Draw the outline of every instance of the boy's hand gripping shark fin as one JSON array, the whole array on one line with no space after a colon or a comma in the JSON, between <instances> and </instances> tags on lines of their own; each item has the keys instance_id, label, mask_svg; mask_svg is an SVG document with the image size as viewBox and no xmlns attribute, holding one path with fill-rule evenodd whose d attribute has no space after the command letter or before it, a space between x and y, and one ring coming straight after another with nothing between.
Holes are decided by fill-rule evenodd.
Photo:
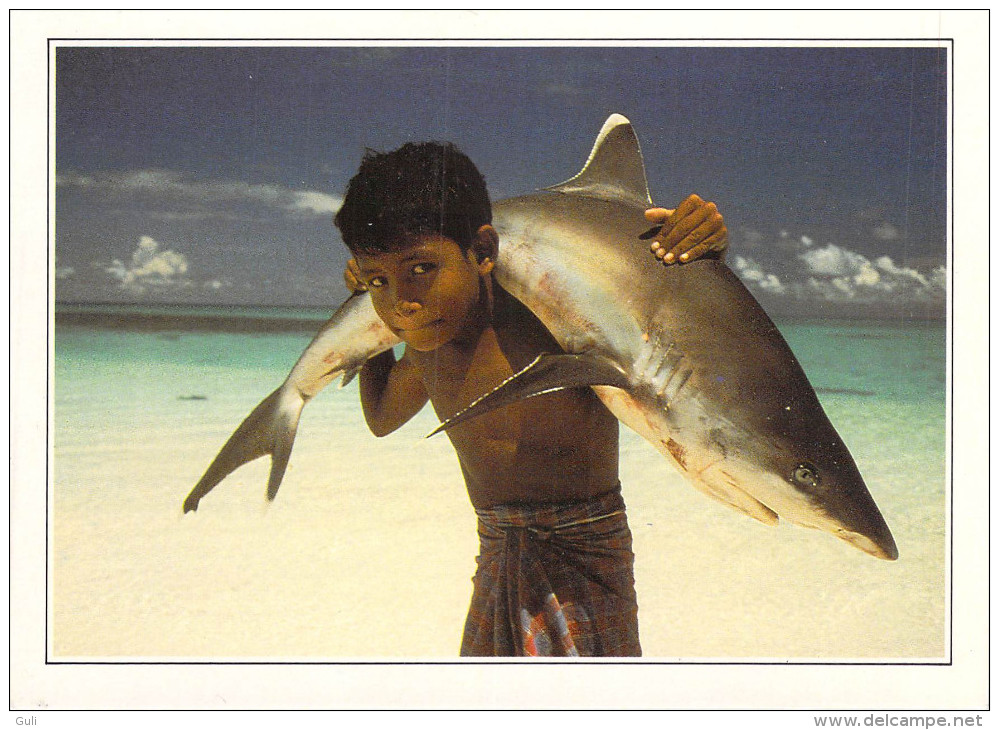
<instances>
[{"instance_id":1,"label":"boy's hand gripping shark fin","mask_svg":"<svg viewBox=\"0 0 999 730\"><path fill-rule=\"evenodd\" d=\"M527 366L440 424L428 437L482 414L517 401L552 392L577 387L600 385L628 389L631 384L623 369L608 358L599 355L585 354L541 354Z\"/></svg>"}]
</instances>

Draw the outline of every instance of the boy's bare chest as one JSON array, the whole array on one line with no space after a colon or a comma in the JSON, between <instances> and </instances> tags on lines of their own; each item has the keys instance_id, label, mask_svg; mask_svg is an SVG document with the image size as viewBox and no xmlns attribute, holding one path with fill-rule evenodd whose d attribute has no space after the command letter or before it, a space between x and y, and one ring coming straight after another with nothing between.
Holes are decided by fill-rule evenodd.
<instances>
[{"instance_id":1,"label":"boy's bare chest","mask_svg":"<svg viewBox=\"0 0 999 730\"><path fill-rule=\"evenodd\" d=\"M483 331L475 342L464 347L447 345L420 358L419 363L424 383L433 406L441 420L450 417L483 395L492 391L528 365L540 354L562 352L557 343L535 320L523 318ZM591 401L596 402L595 396L587 388L583 393L578 389L520 400L460 425L461 432L452 432L452 436L476 433L483 438L519 441L559 441L565 426L590 417Z\"/></svg>"},{"instance_id":2,"label":"boy's bare chest","mask_svg":"<svg viewBox=\"0 0 999 730\"><path fill-rule=\"evenodd\" d=\"M617 422L589 388L575 388L513 402L455 426L447 432L460 460L471 499L477 507L510 502L543 502L584 498L605 491L617 481ZM558 346L542 337L518 336L514 345L501 333L489 333L472 348L461 351L448 351L445 347L421 357L417 363L435 411L441 419L447 418L494 389L531 362L541 352L558 352Z\"/></svg>"},{"instance_id":3,"label":"boy's bare chest","mask_svg":"<svg viewBox=\"0 0 999 730\"><path fill-rule=\"evenodd\" d=\"M538 347L529 347L526 342L503 346L494 330L487 330L473 345L465 347L455 346L446 346L420 357L418 363L422 377L432 404L440 417L445 418L460 410L479 397L497 387L529 363L539 352Z\"/></svg>"},{"instance_id":4,"label":"boy's bare chest","mask_svg":"<svg viewBox=\"0 0 999 730\"><path fill-rule=\"evenodd\" d=\"M539 321L517 302L509 301L495 316L494 323L477 334L473 341L450 343L432 352L420 354L416 361L432 405L441 420L450 417L478 398L494 389L531 363L540 353L562 353L559 345ZM576 388L517 401L458 425L448 433L458 450L522 451L526 448L538 450L558 450L567 444L584 442L591 438L603 439L607 430L617 426L590 388Z\"/></svg>"}]
</instances>

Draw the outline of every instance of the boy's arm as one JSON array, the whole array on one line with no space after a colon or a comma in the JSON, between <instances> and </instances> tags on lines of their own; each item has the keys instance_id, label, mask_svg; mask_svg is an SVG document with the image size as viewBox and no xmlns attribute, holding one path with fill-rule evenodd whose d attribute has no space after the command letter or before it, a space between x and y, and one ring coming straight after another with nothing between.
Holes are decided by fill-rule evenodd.
<instances>
[{"instance_id":1,"label":"boy's arm","mask_svg":"<svg viewBox=\"0 0 999 730\"><path fill-rule=\"evenodd\" d=\"M705 255L722 258L728 245L728 235L724 220L714 203L704 201L698 195L691 195L675 209L652 208L645 211L646 220L662 225L651 246L652 252L666 265L689 262Z\"/></svg>"},{"instance_id":2,"label":"boy's arm","mask_svg":"<svg viewBox=\"0 0 999 730\"><path fill-rule=\"evenodd\" d=\"M360 398L365 419L373 434L380 437L389 434L407 422L420 411L429 399L421 377L408 355L408 350L397 362L394 353L391 349L368 360L361 371L359 379Z\"/></svg>"}]
</instances>

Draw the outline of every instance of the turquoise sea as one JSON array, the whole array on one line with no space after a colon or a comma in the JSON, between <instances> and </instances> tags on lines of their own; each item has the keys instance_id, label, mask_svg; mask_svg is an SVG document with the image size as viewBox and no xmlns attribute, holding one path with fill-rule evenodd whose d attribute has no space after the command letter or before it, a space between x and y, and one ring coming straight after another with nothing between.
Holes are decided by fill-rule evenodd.
<instances>
[{"instance_id":1,"label":"turquoise sea","mask_svg":"<svg viewBox=\"0 0 999 730\"><path fill-rule=\"evenodd\" d=\"M355 385L328 389L306 408L286 480L274 503L264 501L267 464L255 461L229 477L191 515L181 515L180 503L232 431L257 403L279 385L330 310L58 305L55 310L51 437L49 653L51 657L239 658L455 658L474 568L474 518L445 438L423 439L437 423L430 408L386 439L374 439L363 425ZM786 659L806 661L943 661L948 653L947 331L943 322L778 321L779 325L860 467L900 546L898 562L877 561L828 536L796 527L766 528L699 495L643 440L622 429L622 481L635 539L641 629L646 657L667 661Z\"/></svg>"}]
</instances>

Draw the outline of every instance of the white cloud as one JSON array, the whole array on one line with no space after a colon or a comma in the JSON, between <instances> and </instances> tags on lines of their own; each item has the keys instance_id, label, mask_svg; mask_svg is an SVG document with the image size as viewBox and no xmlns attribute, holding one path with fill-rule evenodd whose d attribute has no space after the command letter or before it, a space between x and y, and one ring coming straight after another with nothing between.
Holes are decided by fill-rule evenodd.
<instances>
[{"instance_id":1,"label":"white cloud","mask_svg":"<svg viewBox=\"0 0 999 730\"><path fill-rule=\"evenodd\" d=\"M276 206L284 206L293 195L292 191L274 185L250 183L232 180L194 180L174 171L157 169L105 175L101 180L105 185L122 191L147 192L183 198L195 198L202 201L228 202L251 201Z\"/></svg>"},{"instance_id":2,"label":"white cloud","mask_svg":"<svg viewBox=\"0 0 999 730\"><path fill-rule=\"evenodd\" d=\"M859 286L875 287L881 283L881 274L868 262L863 262L854 273L852 278L854 283Z\"/></svg>"},{"instance_id":3,"label":"white cloud","mask_svg":"<svg viewBox=\"0 0 999 730\"><path fill-rule=\"evenodd\" d=\"M307 212L322 215L332 215L338 212L343 202L342 198L314 191L295 192L295 198L288 207L291 210Z\"/></svg>"},{"instance_id":4,"label":"white cloud","mask_svg":"<svg viewBox=\"0 0 999 730\"><path fill-rule=\"evenodd\" d=\"M55 179L57 186L62 186L89 187L97 185L97 180L93 177L70 171L66 172L57 173Z\"/></svg>"},{"instance_id":5,"label":"white cloud","mask_svg":"<svg viewBox=\"0 0 999 730\"><path fill-rule=\"evenodd\" d=\"M67 279L75 274L75 269L71 266L58 266L58 257L56 257L55 274L56 279L61 280Z\"/></svg>"},{"instance_id":6,"label":"white cloud","mask_svg":"<svg viewBox=\"0 0 999 730\"><path fill-rule=\"evenodd\" d=\"M939 266L930 273L930 285L942 291L946 291L947 285L947 271L945 266Z\"/></svg>"},{"instance_id":7,"label":"white cloud","mask_svg":"<svg viewBox=\"0 0 999 730\"><path fill-rule=\"evenodd\" d=\"M821 248L810 249L800 254L798 258L805 263L808 273L829 276L845 275L862 266L867 260L862 256L832 244L829 244Z\"/></svg>"},{"instance_id":8,"label":"white cloud","mask_svg":"<svg viewBox=\"0 0 999 730\"><path fill-rule=\"evenodd\" d=\"M160 250L158 241L148 236L142 236L135 250L128 265L116 259L104 270L119 281L121 288L132 293L141 294L150 289L160 290L174 288L185 288L191 286L191 282L187 279L188 265L186 257L181 253L170 250Z\"/></svg>"},{"instance_id":9,"label":"white cloud","mask_svg":"<svg viewBox=\"0 0 999 730\"><path fill-rule=\"evenodd\" d=\"M871 231L876 239L885 241L896 240L900 237L900 233L897 228L890 223L886 222L882 222Z\"/></svg>"},{"instance_id":10,"label":"white cloud","mask_svg":"<svg viewBox=\"0 0 999 730\"><path fill-rule=\"evenodd\" d=\"M751 247L755 246L763 242L765 238L764 234L757 230L746 228L742 228L740 231L742 244Z\"/></svg>"},{"instance_id":11,"label":"white cloud","mask_svg":"<svg viewBox=\"0 0 999 730\"><path fill-rule=\"evenodd\" d=\"M862 255L832 244L821 248L803 252L797 257L803 262L809 276L806 283L807 290L828 301L846 300L867 302L916 300L923 301L943 298L946 291L946 276L942 266L937 270L938 274L931 280L915 269L898 265L888 256L880 256L873 261Z\"/></svg>"},{"instance_id":12,"label":"white cloud","mask_svg":"<svg viewBox=\"0 0 999 730\"><path fill-rule=\"evenodd\" d=\"M745 281L769 293L776 294L784 294L786 290L785 286L776 275L764 272L758 263L751 259L740 256L735 256L732 261L734 270Z\"/></svg>"},{"instance_id":13,"label":"white cloud","mask_svg":"<svg viewBox=\"0 0 999 730\"><path fill-rule=\"evenodd\" d=\"M229 218L233 215L225 207L249 204L285 211L293 215L328 215L338 210L342 202L341 198L312 190L297 190L274 184L257 184L235 180L199 180L175 171L160 169L141 170L83 175L72 171L60 173L56 179L57 185L91 191L100 194L140 199L146 213L153 216L178 220L214 217ZM150 207L150 199L159 209Z\"/></svg>"},{"instance_id":14,"label":"white cloud","mask_svg":"<svg viewBox=\"0 0 999 730\"><path fill-rule=\"evenodd\" d=\"M905 280L909 280L923 287L929 287L930 283L926 278L916 270L911 268L896 266L892 260L886 256L882 256L875 260L875 265L888 276L898 279Z\"/></svg>"},{"instance_id":15,"label":"white cloud","mask_svg":"<svg viewBox=\"0 0 999 730\"><path fill-rule=\"evenodd\" d=\"M795 240L796 249L774 247L775 256L784 257L773 259L772 266L778 273L768 271L768 267L748 257L733 255L730 260L731 266L750 289L763 293L785 296L799 301L818 300L826 302L900 303L905 301L942 302L946 297L947 269L941 265L927 276L913 268L897 264L888 256L883 255L872 259L834 244L818 245L808 235L792 239L785 230L779 234L782 241ZM795 261L802 265L796 270L792 265Z\"/></svg>"}]
</instances>

